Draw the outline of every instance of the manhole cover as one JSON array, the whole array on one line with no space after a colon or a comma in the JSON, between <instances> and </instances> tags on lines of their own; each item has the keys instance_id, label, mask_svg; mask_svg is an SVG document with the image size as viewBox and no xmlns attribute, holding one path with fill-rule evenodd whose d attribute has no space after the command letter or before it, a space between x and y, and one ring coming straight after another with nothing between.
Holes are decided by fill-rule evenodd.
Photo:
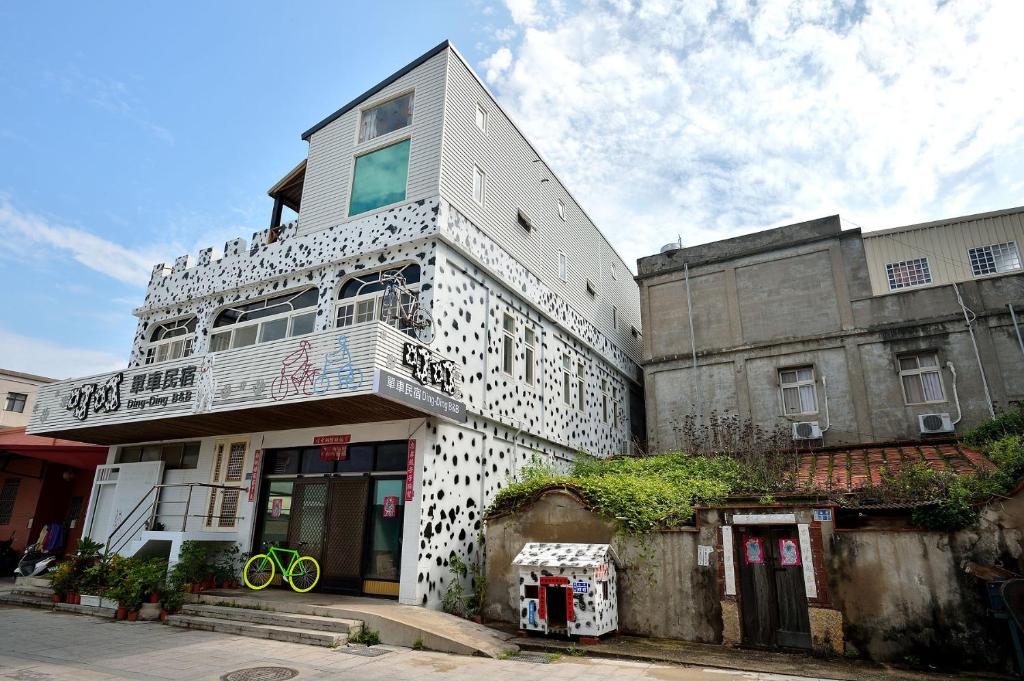
<instances>
[{"instance_id":1,"label":"manhole cover","mask_svg":"<svg viewBox=\"0 0 1024 681\"><path fill-rule=\"evenodd\" d=\"M221 677L221 681L283 681L294 678L298 675L298 671L294 669L283 667L269 667L256 667L237 670L227 673Z\"/></svg>"},{"instance_id":2,"label":"manhole cover","mask_svg":"<svg viewBox=\"0 0 1024 681\"><path fill-rule=\"evenodd\" d=\"M539 664L548 664L552 661L550 656L543 654L538 654L522 653L511 656L505 659L518 662L525 662Z\"/></svg>"},{"instance_id":3,"label":"manhole cover","mask_svg":"<svg viewBox=\"0 0 1024 681\"><path fill-rule=\"evenodd\" d=\"M366 657L377 657L385 654L389 651L371 647L344 647L337 649L343 653Z\"/></svg>"}]
</instances>

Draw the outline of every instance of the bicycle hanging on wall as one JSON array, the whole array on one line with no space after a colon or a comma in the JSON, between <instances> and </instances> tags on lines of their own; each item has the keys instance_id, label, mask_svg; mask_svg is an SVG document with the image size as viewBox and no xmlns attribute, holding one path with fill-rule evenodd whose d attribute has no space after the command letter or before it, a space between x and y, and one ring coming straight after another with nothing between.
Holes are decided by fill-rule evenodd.
<instances>
[{"instance_id":1,"label":"bicycle hanging on wall","mask_svg":"<svg viewBox=\"0 0 1024 681\"><path fill-rule=\"evenodd\" d=\"M381 281L384 286L384 294L382 302L382 320L389 324L396 325L398 329L413 336L425 344L430 344L434 337L433 321L429 313L421 306L418 293L409 289L404 275L396 271L381 274Z\"/></svg>"}]
</instances>

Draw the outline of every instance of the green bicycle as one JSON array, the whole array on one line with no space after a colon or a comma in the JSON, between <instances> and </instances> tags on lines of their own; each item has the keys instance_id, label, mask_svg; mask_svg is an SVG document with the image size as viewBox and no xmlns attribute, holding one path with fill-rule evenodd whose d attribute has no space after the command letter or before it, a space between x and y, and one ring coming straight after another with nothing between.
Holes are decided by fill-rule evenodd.
<instances>
[{"instance_id":1,"label":"green bicycle","mask_svg":"<svg viewBox=\"0 0 1024 681\"><path fill-rule=\"evenodd\" d=\"M320 575L320 566L312 556L302 556L295 550L270 545L268 552L254 555L246 562L243 574L245 585L254 590L260 590L270 585L275 573L275 562L280 570L282 576L295 592L304 593L310 591L318 582ZM282 563L281 554L288 557L287 566Z\"/></svg>"}]
</instances>

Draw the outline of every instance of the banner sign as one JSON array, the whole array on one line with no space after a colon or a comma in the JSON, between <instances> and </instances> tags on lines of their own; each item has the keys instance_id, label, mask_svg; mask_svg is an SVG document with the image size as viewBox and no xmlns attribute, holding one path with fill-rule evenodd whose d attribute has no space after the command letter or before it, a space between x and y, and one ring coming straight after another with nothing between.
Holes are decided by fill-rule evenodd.
<instances>
[{"instance_id":1,"label":"banner sign","mask_svg":"<svg viewBox=\"0 0 1024 681\"><path fill-rule=\"evenodd\" d=\"M343 461L347 459L347 447L351 439L351 434L344 434L342 435L335 435L317 436L313 438L313 445L320 445L320 461Z\"/></svg>"},{"instance_id":2,"label":"banner sign","mask_svg":"<svg viewBox=\"0 0 1024 681\"><path fill-rule=\"evenodd\" d=\"M282 515L283 505L283 499L279 497L271 499L271 512L270 514L272 518L278 518Z\"/></svg>"},{"instance_id":3,"label":"banner sign","mask_svg":"<svg viewBox=\"0 0 1024 681\"><path fill-rule=\"evenodd\" d=\"M258 481L258 475L262 458L262 449L256 449L254 452L252 472L250 479L250 484L248 494L248 502L254 502L256 494Z\"/></svg>"},{"instance_id":4,"label":"banner sign","mask_svg":"<svg viewBox=\"0 0 1024 681\"><path fill-rule=\"evenodd\" d=\"M413 501L414 495L414 484L416 461L416 439L410 439L408 444L407 465L405 487L405 501L409 502Z\"/></svg>"},{"instance_id":5,"label":"banner sign","mask_svg":"<svg viewBox=\"0 0 1024 681\"><path fill-rule=\"evenodd\" d=\"M398 497L396 496L385 496L383 499L383 510L382 512L383 518L393 518L397 517Z\"/></svg>"},{"instance_id":6,"label":"banner sign","mask_svg":"<svg viewBox=\"0 0 1024 681\"><path fill-rule=\"evenodd\" d=\"M460 423L465 423L467 419L465 404L461 401L437 391L419 385L411 380L382 369L376 369L374 379L374 392L382 397L411 406L422 411L441 416Z\"/></svg>"}]
</instances>

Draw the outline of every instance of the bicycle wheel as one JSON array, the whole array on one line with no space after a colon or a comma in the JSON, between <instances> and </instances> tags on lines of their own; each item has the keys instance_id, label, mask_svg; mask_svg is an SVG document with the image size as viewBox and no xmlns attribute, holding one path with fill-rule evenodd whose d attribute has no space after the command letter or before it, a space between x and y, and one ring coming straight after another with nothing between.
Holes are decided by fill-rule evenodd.
<instances>
[{"instance_id":1,"label":"bicycle wheel","mask_svg":"<svg viewBox=\"0 0 1024 681\"><path fill-rule=\"evenodd\" d=\"M292 565L289 572L289 581L294 591L301 593L307 592L314 588L319 579L320 573L320 569L319 565L315 559L309 556L303 556L296 560Z\"/></svg>"},{"instance_id":2,"label":"bicycle wheel","mask_svg":"<svg viewBox=\"0 0 1024 681\"><path fill-rule=\"evenodd\" d=\"M249 559L246 564L243 573L243 578L246 585L253 590L261 590L270 584L274 575L274 567L273 560L266 554L256 554Z\"/></svg>"}]
</instances>

